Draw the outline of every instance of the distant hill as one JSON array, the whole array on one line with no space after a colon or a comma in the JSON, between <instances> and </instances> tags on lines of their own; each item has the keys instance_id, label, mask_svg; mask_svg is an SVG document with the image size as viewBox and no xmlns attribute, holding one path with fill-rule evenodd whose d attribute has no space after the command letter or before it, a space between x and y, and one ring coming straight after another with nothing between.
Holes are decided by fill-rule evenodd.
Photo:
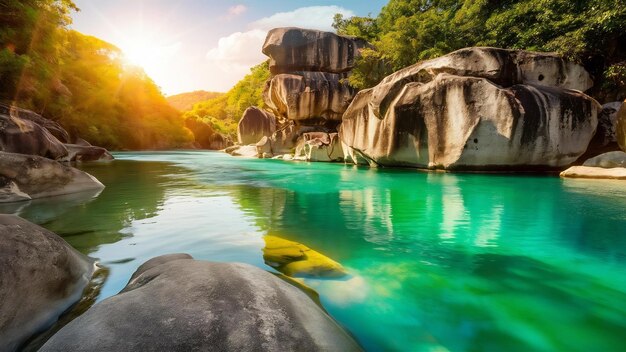
<instances>
[{"instance_id":1,"label":"distant hill","mask_svg":"<svg viewBox=\"0 0 626 352\"><path fill-rule=\"evenodd\" d=\"M167 97L166 99L171 106L181 111L188 111L192 109L194 104L218 97L225 93L211 92L199 90L197 91L183 93Z\"/></svg>"}]
</instances>

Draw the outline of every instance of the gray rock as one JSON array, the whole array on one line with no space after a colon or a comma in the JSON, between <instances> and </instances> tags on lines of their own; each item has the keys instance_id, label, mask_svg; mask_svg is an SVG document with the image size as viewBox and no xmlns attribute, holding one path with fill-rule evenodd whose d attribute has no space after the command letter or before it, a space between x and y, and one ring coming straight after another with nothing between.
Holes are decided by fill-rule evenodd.
<instances>
[{"instance_id":1,"label":"gray rock","mask_svg":"<svg viewBox=\"0 0 626 352\"><path fill-rule=\"evenodd\" d=\"M54 196L105 188L102 184L92 176L82 171L49 159L37 156L0 152L0 203L17 201Z\"/></svg>"},{"instance_id":2,"label":"gray rock","mask_svg":"<svg viewBox=\"0 0 626 352\"><path fill-rule=\"evenodd\" d=\"M461 76L467 76L483 78L503 87L509 87L520 84L528 84L579 90L584 91L590 88L593 84L589 74L581 65L566 61L554 54L502 49L487 47L471 47L462 49L441 57L421 62L398 71L383 79L380 84L373 88L370 104L375 115L382 118L386 113L388 107L406 84L412 82L427 83L435 79L438 74L445 73Z\"/></svg>"},{"instance_id":3,"label":"gray rock","mask_svg":"<svg viewBox=\"0 0 626 352\"><path fill-rule=\"evenodd\" d=\"M288 74L280 74L273 77L268 83L264 92L264 100L268 106L278 116L284 119L293 120L305 125L329 125L334 128L341 120L344 113L354 97L356 92L348 83L343 75L318 72L299 72Z\"/></svg>"},{"instance_id":4,"label":"gray rock","mask_svg":"<svg viewBox=\"0 0 626 352\"><path fill-rule=\"evenodd\" d=\"M64 144L68 151L68 156L65 158L69 161L85 162L89 161L114 160L113 156L104 148L89 145L89 146L82 145L76 144Z\"/></svg>"},{"instance_id":5,"label":"gray rock","mask_svg":"<svg viewBox=\"0 0 626 352\"><path fill-rule=\"evenodd\" d=\"M143 265L120 293L97 304L62 329L43 346L41 351L323 351L351 351L360 350L356 342L305 293L274 275L249 265L205 262L175 256L167 258L156 258Z\"/></svg>"},{"instance_id":6,"label":"gray rock","mask_svg":"<svg viewBox=\"0 0 626 352\"><path fill-rule=\"evenodd\" d=\"M596 132L594 136L590 142L586 152L579 160L585 160L598 155L613 151L619 151L620 147L617 143L616 128L617 130L617 114L623 102L611 102L613 103L604 104L601 111L598 116L598 124Z\"/></svg>"},{"instance_id":7,"label":"gray rock","mask_svg":"<svg viewBox=\"0 0 626 352\"><path fill-rule=\"evenodd\" d=\"M626 104L623 104L617 114L616 138L619 146L624 151L626 151Z\"/></svg>"},{"instance_id":8,"label":"gray rock","mask_svg":"<svg viewBox=\"0 0 626 352\"><path fill-rule=\"evenodd\" d=\"M56 122L46 118L32 111L0 103L0 114L13 116L25 120L31 121L43 127L54 136L62 143L70 143L70 135L61 125Z\"/></svg>"},{"instance_id":9,"label":"gray rock","mask_svg":"<svg viewBox=\"0 0 626 352\"><path fill-rule=\"evenodd\" d=\"M438 74L426 83L412 82L401 85L387 80L387 87L396 86L402 88L386 92L383 100L379 99L382 88L378 87L360 92L344 115L340 133L343 142L348 148L346 158L361 163L365 162L386 166L407 166L435 169L480 170L501 170L539 168L558 168L569 165L584 153L590 140L595 132L600 105L593 99L577 91L531 85L516 85L506 89L484 78ZM377 102L385 101L386 108L382 110Z\"/></svg>"},{"instance_id":10,"label":"gray rock","mask_svg":"<svg viewBox=\"0 0 626 352\"><path fill-rule=\"evenodd\" d=\"M0 151L33 155L43 156L54 160L61 159L67 156L68 152L65 146L45 128L34 122L0 112Z\"/></svg>"},{"instance_id":11,"label":"gray rock","mask_svg":"<svg viewBox=\"0 0 626 352\"><path fill-rule=\"evenodd\" d=\"M88 284L95 267L92 260L77 252L56 234L13 215L0 215L0 351L15 351L30 337L52 325L64 311L80 300L83 290Z\"/></svg>"},{"instance_id":12,"label":"gray rock","mask_svg":"<svg viewBox=\"0 0 626 352\"><path fill-rule=\"evenodd\" d=\"M340 162L344 160L344 154L341 142L337 133L313 132L308 133L304 133L296 149L295 158L297 160L302 160L312 162Z\"/></svg>"},{"instance_id":13,"label":"gray rock","mask_svg":"<svg viewBox=\"0 0 626 352\"><path fill-rule=\"evenodd\" d=\"M584 166L592 167L609 168L614 168L619 167L626 168L626 153L621 151L615 151L602 154L587 160L583 165Z\"/></svg>"},{"instance_id":14,"label":"gray rock","mask_svg":"<svg viewBox=\"0 0 626 352\"><path fill-rule=\"evenodd\" d=\"M268 34L262 49L263 53L270 57L270 70L272 74L289 73L299 71L313 71L333 73L342 73L350 71L354 66L355 57L359 54L359 49L368 45L364 40L341 36L334 33L290 27L291 28L274 28Z\"/></svg>"},{"instance_id":15,"label":"gray rock","mask_svg":"<svg viewBox=\"0 0 626 352\"><path fill-rule=\"evenodd\" d=\"M255 144L261 140L265 136L270 136L276 131L276 118L271 114L257 107L249 107L244 113L238 124L237 134L239 143L244 145Z\"/></svg>"}]
</instances>

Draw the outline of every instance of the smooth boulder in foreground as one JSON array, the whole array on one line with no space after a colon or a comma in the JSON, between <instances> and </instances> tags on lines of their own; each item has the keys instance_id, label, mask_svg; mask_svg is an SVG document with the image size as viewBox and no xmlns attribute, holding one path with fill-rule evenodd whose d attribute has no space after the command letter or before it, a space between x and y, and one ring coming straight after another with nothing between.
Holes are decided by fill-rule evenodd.
<instances>
[{"instance_id":1,"label":"smooth boulder in foreground","mask_svg":"<svg viewBox=\"0 0 626 352\"><path fill-rule=\"evenodd\" d=\"M13 215L0 215L0 351L15 351L30 337L52 325L62 313L79 300L94 271L94 261L77 252L60 237L45 229Z\"/></svg>"},{"instance_id":2,"label":"smooth boulder in foreground","mask_svg":"<svg viewBox=\"0 0 626 352\"><path fill-rule=\"evenodd\" d=\"M94 177L82 171L49 159L39 156L0 152L0 203L13 202L80 192L91 190L103 189L104 185Z\"/></svg>"},{"instance_id":3,"label":"smooth boulder in foreground","mask_svg":"<svg viewBox=\"0 0 626 352\"><path fill-rule=\"evenodd\" d=\"M305 293L274 275L247 264L217 263L194 260L189 256L180 254L154 258L141 266L124 289L120 293L97 304L62 329L43 346L41 351L355 351L360 349L356 342Z\"/></svg>"}]
</instances>

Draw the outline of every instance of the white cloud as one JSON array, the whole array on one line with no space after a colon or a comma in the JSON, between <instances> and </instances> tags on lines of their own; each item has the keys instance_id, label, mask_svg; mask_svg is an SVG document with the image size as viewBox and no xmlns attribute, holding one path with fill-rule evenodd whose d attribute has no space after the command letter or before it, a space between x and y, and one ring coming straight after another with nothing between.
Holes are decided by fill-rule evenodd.
<instances>
[{"instance_id":1,"label":"white cloud","mask_svg":"<svg viewBox=\"0 0 626 352\"><path fill-rule=\"evenodd\" d=\"M231 76L235 77L233 84L239 79L249 72L249 68L264 61L266 58L261 51L267 32L256 29L245 32L237 32L225 37L219 39L217 47L210 49L206 56L210 63L215 65L220 69Z\"/></svg>"},{"instance_id":2,"label":"white cloud","mask_svg":"<svg viewBox=\"0 0 626 352\"><path fill-rule=\"evenodd\" d=\"M248 8L244 5L243 4L239 4L229 8L228 12L231 17L232 15L232 17L240 15L247 11Z\"/></svg>"},{"instance_id":3,"label":"white cloud","mask_svg":"<svg viewBox=\"0 0 626 352\"><path fill-rule=\"evenodd\" d=\"M268 31L273 28L280 27L297 27L311 29L315 29L327 31L335 31L332 27L334 14L341 13L346 17L350 17L356 15L353 11L337 6L315 6L299 8L289 12L280 12L268 17L263 18L250 24L250 28L256 29L260 29Z\"/></svg>"}]
</instances>

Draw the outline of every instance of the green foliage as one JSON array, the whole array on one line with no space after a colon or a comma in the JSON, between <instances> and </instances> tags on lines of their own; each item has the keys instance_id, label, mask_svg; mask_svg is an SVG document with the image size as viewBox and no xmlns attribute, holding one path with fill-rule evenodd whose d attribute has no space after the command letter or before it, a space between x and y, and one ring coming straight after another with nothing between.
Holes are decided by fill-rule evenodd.
<instances>
[{"instance_id":1,"label":"green foliage","mask_svg":"<svg viewBox=\"0 0 626 352\"><path fill-rule=\"evenodd\" d=\"M126 65L118 48L97 38L84 35L66 28L71 22L70 13L78 8L69 0L0 0L0 95L0 100L14 103L22 107L32 109L58 122L75 137L79 136L95 144L114 149L137 149L168 148L188 145L193 139L178 111L169 105L154 82L140 69Z\"/></svg>"},{"instance_id":2,"label":"green foliage","mask_svg":"<svg viewBox=\"0 0 626 352\"><path fill-rule=\"evenodd\" d=\"M192 109L195 104L200 102L219 97L224 94L223 93L203 91L202 89L197 91L183 93L171 96L169 96L166 98L170 105L180 111L188 111Z\"/></svg>"},{"instance_id":3,"label":"green foliage","mask_svg":"<svg viewBox=\"0 0 626 352\"><path fill-rule=\"evenodd\" d=\"M376 60L387 63L395 70L469 46L490 46L541 51L555 51L571 59L583 63L596 79L596 85L593 92L596 96L614 100L625 95L624 86L617 87L623 74L623 63L626 58L626 3L612 0L390 0L377 18L365 17L354 17L345 19L339 15L335 17L334 26L340 34L361 36L368 39L377 49L378 53L368 53L361 58L354 77L350 82L361 89L375 84L376 79L364 80L369 75L361 69L361 63L368 70Z\"/></svg>"},{"instance_id":4,"label":"green foliage","mask_svg":"<svg viewBox=\"0 0 626 352\"><path fill-rule=\"evenodd\" d=\"M214 130L223 134L234 136L236 133L238 123L245 110L251 106L266 107L263 98L263 92L266 81L270 78L269 66L269 62L267 61L252 68L251 73L247 75L225 94L215 98L196 104L191 111L185 113L184 118L199 121L209 125Z\"/></svg>"}]
</instances>

